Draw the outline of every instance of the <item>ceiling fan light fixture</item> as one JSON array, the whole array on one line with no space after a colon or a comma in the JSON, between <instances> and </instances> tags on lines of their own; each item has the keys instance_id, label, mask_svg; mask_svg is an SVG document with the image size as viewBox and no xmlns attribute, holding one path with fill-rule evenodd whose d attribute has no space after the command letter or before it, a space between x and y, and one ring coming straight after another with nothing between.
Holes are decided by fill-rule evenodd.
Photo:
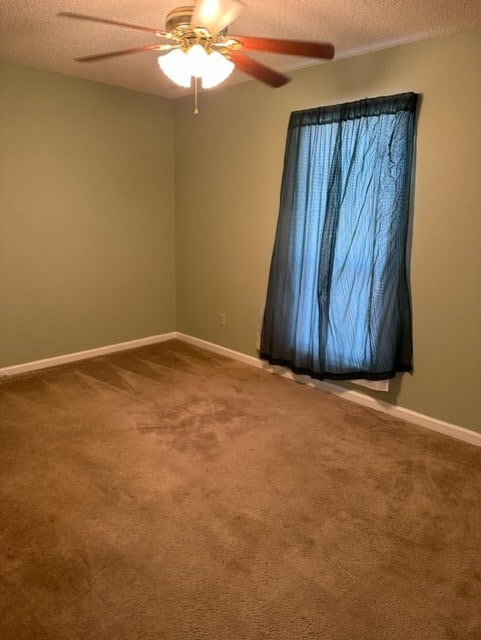
<instances>
[{"instance_id":1,"label":"ceiling fan light fixture","mask_svg":"<svg viewBox=\"0 0 481 640\"><path fill-rule=\"evenodd\" d=\"M91 62L144 52L163 52L158 59L159 67L169 79L181 87L190 88L194 77L195 93L197 97L199 77L204 89L209 89L225 81L235 68L274 88L282 87L289 81L289 77L252 58L243 52L255 51L331 60L335 53L334 46L328 42L316 42L267 37L239 36L227 37L227 29L244 7L242 0L194 0L194 5L176 7L168 13L165 30L72 12L60 12L57 16L149 32L170 42L163 44L152 44L75 58L79 62Z\"/></svg>"},{"instance_id":2,"label":"ceiling fan light fixture","mask_svg":"<svg viewBox=\"0 0 481 640\"><path fill-rule=\"evenodd\" d=\"M231 74L235 67L234 63L225 57L223 54L216 51L207 52L201 45L195 44L186 52L181 49L176 49L163 56L159 56L158 61L160 69L164 72L167 77L180 86L187 88L191 86L192 77L200 78L204 89L213 88L222 82Z\"/></svg>"}]
</instances>

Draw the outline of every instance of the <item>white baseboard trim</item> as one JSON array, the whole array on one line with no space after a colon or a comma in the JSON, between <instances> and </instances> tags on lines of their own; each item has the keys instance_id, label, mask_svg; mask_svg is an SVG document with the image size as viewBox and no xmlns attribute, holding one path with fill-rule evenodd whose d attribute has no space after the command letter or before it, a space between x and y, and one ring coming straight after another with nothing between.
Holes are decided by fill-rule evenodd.
<instances>
[{"instance_id":1,"label":"white baseboard trim","mask_svg":"<svg viewBox=\"0 0 481 640\"><path fill-rule=\"evenodd\" d=\"M110 353L132 349L173 339L177 337L177 332L171 332L132 340L128 341L82 351L44 359L16 365L0 368L0 378L12 376L52 367L77 361L105 355Z\"/></svg>"},{"instance_id":2,"label":"white baseboard trim","mask_svg":"<svg viewBox=\"0 0 481 640\"><path fill-rule=\"evenodd\" d=\"M268 371L335 395L356 403L388 414L426 428L477 446L481 446L481 433L422 414L403 407L391 404L329 382L315 380L307 376L300 376L295 374L287 368L278 366L271 366L261 359L238 352L183 333L177 333L177 338L191 344Z\"/></svg>"},{"instance_id":3,"label":"white baseboard trim","mask_svg":"<svg viewBox=\"0 0 481 640\"><path fill-rule=\"evenodd\" d=\"M178 331L177 336L178 339L195 346L197 346L218 354L234 359L258 368L263 368L263 362L259 358L247 355L242 353L207 341Z\"/></svg>"}]
</instances>

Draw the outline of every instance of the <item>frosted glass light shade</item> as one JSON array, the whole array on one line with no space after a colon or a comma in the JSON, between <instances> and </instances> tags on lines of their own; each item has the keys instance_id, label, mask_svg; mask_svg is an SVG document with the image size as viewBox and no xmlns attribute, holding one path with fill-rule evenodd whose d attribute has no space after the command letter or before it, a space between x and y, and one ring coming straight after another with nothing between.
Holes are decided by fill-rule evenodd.
<instances>
[{"instance_id":1,"label":"frosted glass light shade","mask_svg":"<svg viewBox=\"0 0 481 640\"><path fill-rule=\"evenodd\" d=\"M175 49L167 54L159 57L158 62L160 69L164 72L167 77L180 86L187 88L191 87L191 73L189 61L185 53L180 49Z\"/></svg>"},{"instance_id":2,"label":"frosted glass light shade","mask_svg":"<svg viewBox=\"0 0 481 640\"><path fill-rule=\"evenodd\" d=\"M201 78L203 74L203 70L207 63L208 55L203 47L198 44L194 44L188 51L186 55L190 69L190 72L193 77Z\"/></svg>"},{"instance_id":3,"label":"frosted glass light shade","mask_svg":"<svg viewBox=\"0 0 481 640\"><path fill-rule=\"evenodd\" d=\"M176 49L163 56L159 56L158 63L161 70L174 82L180 86L188 88L191 86L191 81L192 77L201 78L202 87L206 89L214 87L224 81L232 72L235 65L223 55L215 50L208 54L201 45L196 44L189 49L187 53L180 49Z\"/></svg>"},{"instance_id":4,"label":"frosted glass light shade","mask_svg":"<svg viewBox=\"0 0 481 640\"><path fill-rule=\"evenodd\" d=\"M232 72L235 66L231 61L217 51L214 51L207 56L207 58L202 75L202 87L206 89L214 87L224 81Z\"/></svg>"}]
</instances>

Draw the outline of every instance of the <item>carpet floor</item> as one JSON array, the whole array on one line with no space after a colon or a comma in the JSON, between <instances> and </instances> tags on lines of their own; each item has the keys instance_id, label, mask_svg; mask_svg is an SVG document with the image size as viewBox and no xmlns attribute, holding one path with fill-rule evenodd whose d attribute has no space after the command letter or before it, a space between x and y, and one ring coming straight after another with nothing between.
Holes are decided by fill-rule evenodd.
<instances>
[{"instance_id":1,"label":"carpet floor","mask_svg":"<svg viewBox=\"0 0 481 640\"><path fill-rule=\"evenodd\" d=\"M1 381L0 389L0 640L305 640L481 640L481 449L440 435L277 376L174 340Z\"/></svg>"}]
</instances>

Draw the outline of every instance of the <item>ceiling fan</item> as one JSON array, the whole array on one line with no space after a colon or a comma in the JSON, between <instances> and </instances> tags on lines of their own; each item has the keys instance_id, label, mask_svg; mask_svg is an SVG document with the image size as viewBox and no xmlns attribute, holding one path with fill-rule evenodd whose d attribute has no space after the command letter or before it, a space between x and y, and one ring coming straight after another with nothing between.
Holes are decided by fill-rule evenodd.
<instances>
[{"instance_id":1,"label":"ceiling fan","mask_svg":"<svg viewBox=\"0 0 481 640\"><path fill-rule=\"evenodd\" d=\"M152 51L159 53L158 63L163 72L172 80L181 86L190 87L193 76L197 90L197 79L201 78L202 88L210 88L225 80L235 67L253 77L272 87L280 87L290 81L289 77L245 55L244 51L258 51L324 59L332 59L336 50L331 43L290 40L239 35L231 36L227 34L227 28L242 11L244 4L238 0L196 0L193 6L181 6L170 11L167 16L165 29L154 28L71 12L60 12L58 16L118 26L143 31L156 36L166 42L74 58L79 62L92 62L119 56Z\"/></svg>"}]
</instances>

